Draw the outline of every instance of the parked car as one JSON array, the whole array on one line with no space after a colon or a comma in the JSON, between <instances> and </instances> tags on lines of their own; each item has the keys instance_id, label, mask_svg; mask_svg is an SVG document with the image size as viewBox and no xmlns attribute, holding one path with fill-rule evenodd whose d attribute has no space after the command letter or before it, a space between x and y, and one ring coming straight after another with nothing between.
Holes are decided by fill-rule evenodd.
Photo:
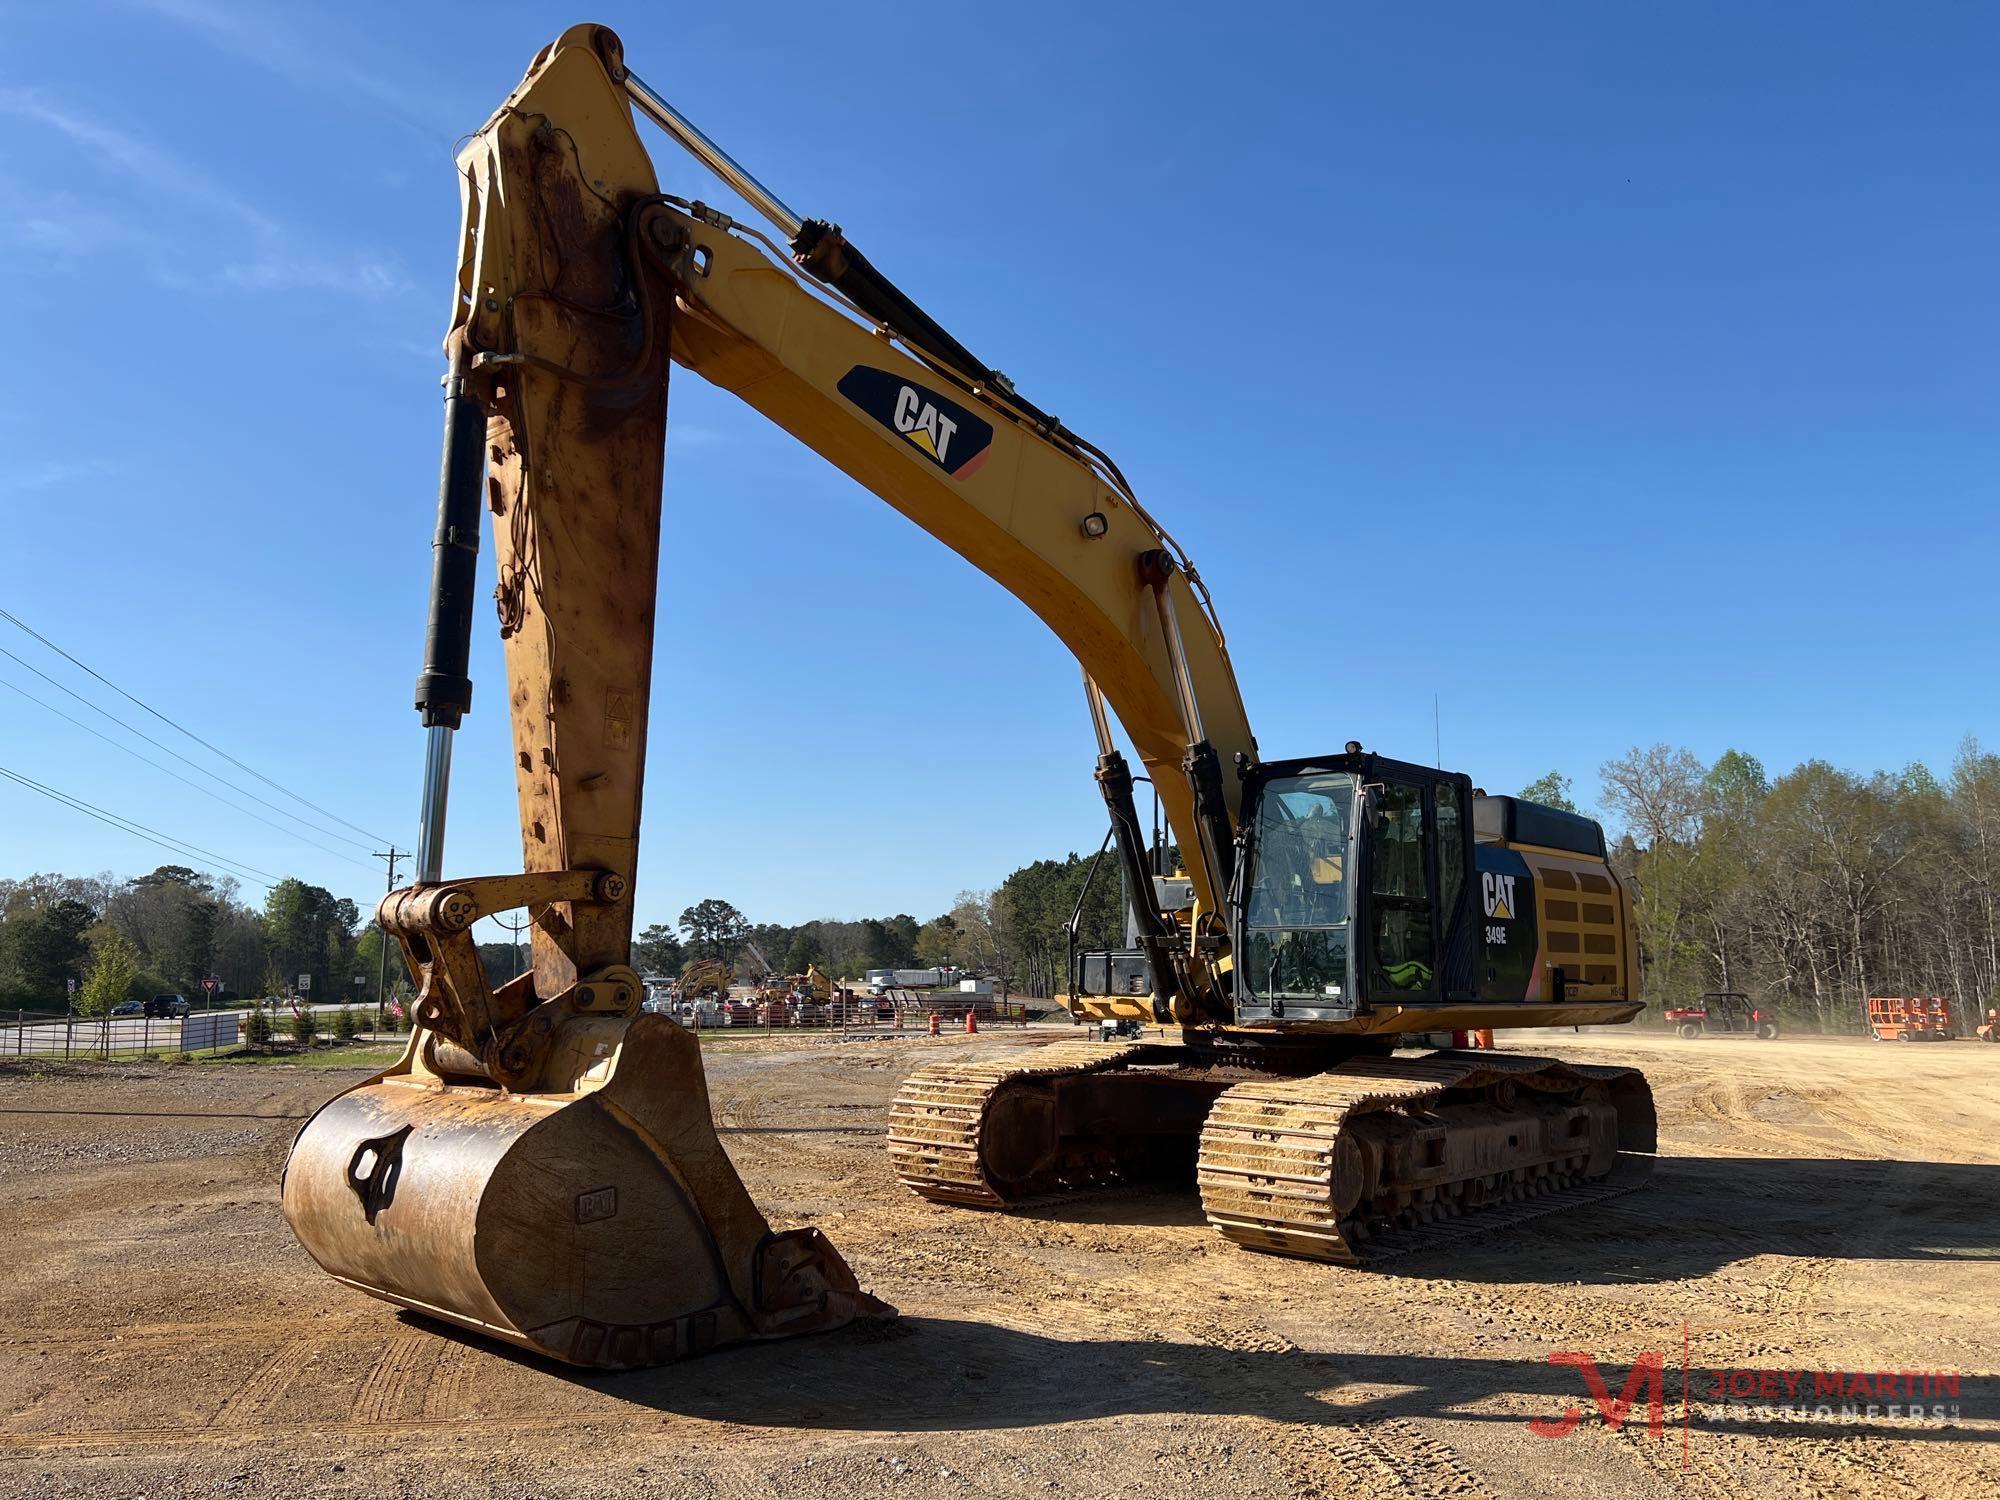
<instances>
[{"instance_id":1,"label":"parked car","mask_svg":"<svg viewBox=\"0 0 2000 1500\"><path fill-rule=\"evenodd\" d=\"M147 1003L134 999L120 1002L112 1008L109 1014L115 1017L144 1015Z\"/></svg>"},{"instance_id":2,"label":"parked car","mask_svg":"<svg viewBox=\"0 0 2000 1500\"><path fill-rule=\"evenodd\" d=\"M189 1000L176 993L172 994L157 994L144 1004L143 1013L149 1018L175 1018L188 1016L190 1009Z\"/></svg>"}]
</instances>

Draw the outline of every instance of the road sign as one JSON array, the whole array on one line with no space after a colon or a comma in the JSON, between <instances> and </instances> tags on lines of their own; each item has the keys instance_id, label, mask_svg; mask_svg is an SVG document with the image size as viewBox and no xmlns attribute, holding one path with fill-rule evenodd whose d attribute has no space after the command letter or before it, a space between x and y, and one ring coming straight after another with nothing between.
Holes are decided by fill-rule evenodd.
<instances>
[{"instance_id":1,"label":"road sign","mask_svg":"<svg viewBox=\"0 0 2000 1500\"><path fill-rule=\"evenodd\" d=\"M202 980L202 988L208 995L213 996L221 989L222 985L219 978L211 977Z\"/></svg>"},{"instance_id":2,"label":"road sign","mask_svg":"<svg viewBox=\"0 0 2000 1500\"><path fill-rule=\"evenodd\" d=\"M354 975L351 982L356 986L360 986L366 983L365 976L361 975Z\"/></svg>"},{"instance_id":3,"label":"road sign","mask_svg":"<svg viewBox=\"0 0 2000 1500\"><path fill-rule=\"evenodd\" d=\"M73 995L77 992L79 986L77 979L71 977L65 979L66 993Z\"/></svg>"},{"instance_id":4,"label":"road sign","mask_svg":"<svg viewBox=\"0 0 2000 1500\"><path fill-rule=\"evenodd\" d=\"M302 973L298 976L297 985L297 989L301 992L309 992L311 983L311 974Z\"/></svg>"}]
</instances>

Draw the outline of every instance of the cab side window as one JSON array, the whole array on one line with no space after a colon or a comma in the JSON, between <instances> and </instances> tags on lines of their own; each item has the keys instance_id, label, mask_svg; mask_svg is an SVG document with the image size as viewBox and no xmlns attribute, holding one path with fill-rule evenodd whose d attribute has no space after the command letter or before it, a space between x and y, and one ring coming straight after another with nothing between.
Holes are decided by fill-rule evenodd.
<instances>
[{"instance_id":1,"label":"cab side window","mask_svg":"<svg viewBox=\"0 0 2000 1500\"><path fill-rule=\"evenodd\" d=\"M1456 912L1465 877L1463 840L1464 836L1463 789L1455 783L1443 782L1436 787L1436 824L1438 844L1439 899L1438 907L1443 925L1449 926Z\"/></svg>"},{"instance_id":2,"label":"cab side window","mask_svg":"<svg viewBox=\"0 0 2000 1500\"><path fill-rule=\"evenodd\" d=\"M1435 938L1427 859L1428 836L1424 789L1420 786L1387 781L1371 788L1370 943L1378 990L1414 995L1431 991L1435 984Z\"/></svg>"},{"instance_id":3,"label":"cab side window","mask_svg":"<svg viewBox=\"0 0 2000 1500\"><path fill-rule=\"evenodd\" d=\"M1376 791L1373 877L1370 890L1377 895L1424 900L1428 895L1424 863L1425 820L1422 788L1392 782L1382 784Z\"/></svg>"}]
</instances>

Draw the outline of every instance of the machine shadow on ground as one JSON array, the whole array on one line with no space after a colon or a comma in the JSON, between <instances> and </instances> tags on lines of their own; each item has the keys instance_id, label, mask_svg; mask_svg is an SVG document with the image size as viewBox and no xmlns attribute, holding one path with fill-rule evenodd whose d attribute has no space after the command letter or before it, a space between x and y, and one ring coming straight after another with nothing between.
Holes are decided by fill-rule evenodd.
<instances>
[{"instance_id":1,"label":"machine shadow on ground","mask_svg":"<svg viewBox=\"0 0 2000 1500\"><path fill-rule=\"evenodd\" d=\"M1633 1193L1496 1230L1487 1241L1472 1235L1382 1261L1369 1274L1509 1283L1552 1278L1589 1284L1676 1281L1708 1274L1748 1256L1768 1254L1878 1260L1940 1261L1993 1259L1993 1239L2000 1226L2000 1165L1943 1162L1671 1155L1659 1158L1650 1181ZM1105 1226L1203 1226L1205 1220L1191 1180L1145 1188L1126 1187L1023 1206L1011 1214L1052 1223Z\"/></svg>"},{"instance_id":2,"label":"machine shadow on ground","mask_svg":"<svg viewBox=\"0 0 2000 1500\"><path fill-rule=\"evenodd\" d=\"M905 1317L810 1338L734 1348L675 1365L620 1373L582 1372L404 1313L403 1320L607 1397L675 1416L762 1428L919 1432L1006 1429L1107 1418L1186 1414L1253 1417L1304 1424L1435 1418L1512 1425L1578 1408L1592 1424L1599 1419L1576 1369L1537 1361L1292 1350L1244 1350L1150 1339L1059 1339L985 1322ZM1666 1442L1685 1421L1690 1431L1851 1440L1877 1438L1930 1442L1991 1441L1985 1430L1894 1420L1735 1417L1704 1408L1714 1378L1698 1368L1684 1380L1677 1351L1664 1346L1675 1329L1660 1331ZM1957 1394L1935 1400L1971 1413L1991 1413L2000 1394L2000 1376L1967 1373ZM1636 1349L1602 1357L1613 1394L1622 1386ZM1645 1442L1646 1400L1641 1396L1627 1430Z\"/></svg>"}]
</instances>

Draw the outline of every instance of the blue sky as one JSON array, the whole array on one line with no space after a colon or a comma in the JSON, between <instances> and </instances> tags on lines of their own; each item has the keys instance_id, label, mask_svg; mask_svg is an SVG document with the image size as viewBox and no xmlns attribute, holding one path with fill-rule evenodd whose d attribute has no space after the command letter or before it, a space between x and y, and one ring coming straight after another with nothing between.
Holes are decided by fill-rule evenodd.
<instances>
[{"instance_id":1,"label":"blue sky","mask_svg":"<svg viewBox=\"0 0 2000 1500\"><path fill-rule=\"evenodd\" d=\"M1439 700L1444 760L1498 791L1560 767L1594 797L1597 764L1637 742L1751 750L1776 771L1814 755L1860 770L1948 760L1965 734L2000 740L1993 685L1999 118L1990 89L2000 17L1984 5L1300 6L1213 11L1155 6L853 7L600 6L636 69L804 213L828 217L1028 396L1110 451L1211 582L1265 753L1308 754L1348 740L1426 760ZM0 5L0 456L0 605L235 756L372 834L413 843L422 738L413 711L435 497L440 356L458 208L450 155L570 17L546 7L255 6L235 0ZM1074 664L1006 594L745 408L682 374L672 392L658 670L639 904L642 921L721 894L759 921L937 910L1031 858L1095 846L1102 824ZM381 865L322 832L317 848L232 811L0 689L0 764L253 866L373 900ZM459 744L447 867L469 875L519 867L496 639L481 610L474 711ZM169 856L9 784L0 784L0 871L141 872ZM0 645L137 723L144 718L1 622ZM726 196L646 127L668 189ZM126 738L4 657L0 677Z\"/></svg>"}]
</instances>

